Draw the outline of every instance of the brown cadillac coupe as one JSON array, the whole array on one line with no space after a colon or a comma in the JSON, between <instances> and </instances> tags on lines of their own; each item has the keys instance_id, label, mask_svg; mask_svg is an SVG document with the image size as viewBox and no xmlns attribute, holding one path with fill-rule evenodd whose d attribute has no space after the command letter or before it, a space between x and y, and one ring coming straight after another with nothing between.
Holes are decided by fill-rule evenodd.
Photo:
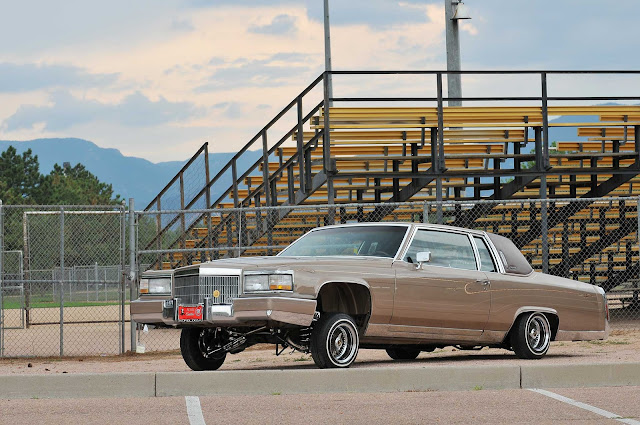
<instances>
[{"instance_id":1,"label":"brown cadillac coupe","mask_svg":"<svg viewBox=\"0 0 640 425\"><path fill-rule=\"evenodd\" d=\"M182 328L180 346L184 360L192 370L215 370L222 365L227 354L235 354L256 343L276 343L276 354L287 347L311 354L318 368L350 367L360 348L385 349L392 359L414 359L421 352L452 345L462 348L498 347L514 351L519 358L534 359L543 358L553 340L605 340L609 331L607 301L603 290L596 286L535 272L511 240L485 232L445 226L407 223L377 223L336 225L314 229L297 240L276 256L224 259L168 271L145 272L140 280L140 298L131 303L131 318L140 323Z\"/></svg>"}]
</instances>

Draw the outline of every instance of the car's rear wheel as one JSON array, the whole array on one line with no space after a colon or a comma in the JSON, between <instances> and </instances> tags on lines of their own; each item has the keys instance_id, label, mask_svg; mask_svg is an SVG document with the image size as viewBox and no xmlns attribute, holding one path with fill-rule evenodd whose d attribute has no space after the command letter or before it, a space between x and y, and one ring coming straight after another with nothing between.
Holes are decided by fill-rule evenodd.
<instances>
[{"instance_id":1,"label":"car's rear wheel","mask_svg":"<svg viewBox=\"0 0 640 425\"><path fill-rule=\"evenodd\" d=\"M535 312L522 314L517 320L511 333L510 338L511 346L517 356L524 359L538 359L544 356L547 352L550 346L551 336L551 327L548 319L543 313Z\"/></svg>"},{"instance_id":2,"label":"car's rear wheel","mask_svg":"<svg viewBox=\"0 0 640 425\"><path fill-rule=\"evenodd\" d=\"M412 360L417 358L421 351L417 349L412 348L398 347L391 347L386 349L387 354L394 360Z\"/></svg>"},{"instance_id":3,"label":"car's rear wheel","mask_svg":"<svg viewBox=\"0 0 640 425\"><path fill-rule=\"evenodd\" d=\"M212 353L213 350L222 346L224 341L218 331L214 330L199 328L183 328L181 332L180 343L180 347L183 358L186 364L194 371L215 370L221 367L225 360L226 356L226 352L216 353Z\"/></svg>"},{"instance_id":4,"label":"car's rear wheel","mask_svg":"<svg viewBox=\"0 0 640 425\"><path fill-rule=\"evenodd\" d=\"M340 313L338 314L329 314L325 315L315 324L311 338L311 352L313 360L319 368L345 368L350 366L354 362L358 352L359 344L359 336L357 327L352 317L346 314Z\"/></svg>"}]
</instances>

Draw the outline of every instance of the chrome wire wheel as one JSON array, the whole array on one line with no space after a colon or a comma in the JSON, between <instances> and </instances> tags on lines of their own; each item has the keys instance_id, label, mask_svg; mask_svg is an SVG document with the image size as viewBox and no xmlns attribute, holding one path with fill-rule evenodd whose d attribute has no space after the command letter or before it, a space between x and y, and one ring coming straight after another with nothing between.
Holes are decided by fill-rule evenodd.
<instances>
[{"instance_id":1,"label":"chrome wire wheel","mask_svg":"<svg viewBox=\"0 0 640 425\"><path fill-rule=\"evenodd\" d=\"M538 355L544 354L548 349L550 344L551 334L549 322L545 315L540 313L536 313L529 316L528 320L527 320L525 329L527 346L532 352Z\"/></svg>"},{"instance_id":2,"label":"chrome wire wheel","mask_svg":"<svg viewBox=\"0 0 640 425\"><path fill-rule=\"evenodd\" d=\"M358 354L359 342L359 336L358 329L354 320L351 316L343 313L330 313L323 316L314 326L311 337L311 342L310 346L313 359L317 366L321 368L347 368L354 362Z\"/></svg>"},{"instance_id":3,"label":"chrome wire wheel","mask_svg":"<svg viewBox=\"0 0 640 425\"><path fill-rule=\"evenodd\" d=\"M339 366L350 364L357 353L358 345L358 337L357 332L351 321L343 319L335 323L330 330L326 348L332 362Z\"/></svg>"}]
</instances>

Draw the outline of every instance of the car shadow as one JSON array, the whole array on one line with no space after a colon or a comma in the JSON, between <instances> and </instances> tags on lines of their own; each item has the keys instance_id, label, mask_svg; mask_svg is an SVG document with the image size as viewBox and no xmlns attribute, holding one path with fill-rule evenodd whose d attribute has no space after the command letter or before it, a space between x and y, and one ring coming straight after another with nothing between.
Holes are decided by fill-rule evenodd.
<instances>
[{"instance_id":1,"label":"car shadow","mask_svg":"<svg viewBox=\"0 0 640 425\"><path fill-rule=\"evenodd\" d=\"M442 355L421 357L413 360L395 360L391 359L361 360L356 359L351 368L381 367L384 366L426 366L447 363L447 365L457 365L474 364L479 361L487 361L482 366L503 364L507 362L510 364L518 362L532 362L532 361L519 359L512 353L473 354L448 354ZM314 363L297 363L259 366L253 367L243 367L234 370L294 370L317 369ZM584 356L580 354L548 354L540 361L544 362L544 359L576 359Z\"/></svg>"}]
</instances>

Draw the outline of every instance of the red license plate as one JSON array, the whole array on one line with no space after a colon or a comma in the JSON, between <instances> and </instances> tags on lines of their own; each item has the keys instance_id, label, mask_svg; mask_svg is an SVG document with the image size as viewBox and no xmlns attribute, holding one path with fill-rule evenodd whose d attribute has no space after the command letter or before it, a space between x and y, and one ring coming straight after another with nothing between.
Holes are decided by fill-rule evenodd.
<instances>
[{"instance_id":1,"label":"red license plate","mask_svg":"<svg viewBox=\"0 0 640 425\"><path fill-rule=\"evenodd\" d=\"M181 321L193 322L194 321L202 321L203 315L202 316L203 310L203 306L178 306L178 320Z\"/></svg>"}]
</instances>

